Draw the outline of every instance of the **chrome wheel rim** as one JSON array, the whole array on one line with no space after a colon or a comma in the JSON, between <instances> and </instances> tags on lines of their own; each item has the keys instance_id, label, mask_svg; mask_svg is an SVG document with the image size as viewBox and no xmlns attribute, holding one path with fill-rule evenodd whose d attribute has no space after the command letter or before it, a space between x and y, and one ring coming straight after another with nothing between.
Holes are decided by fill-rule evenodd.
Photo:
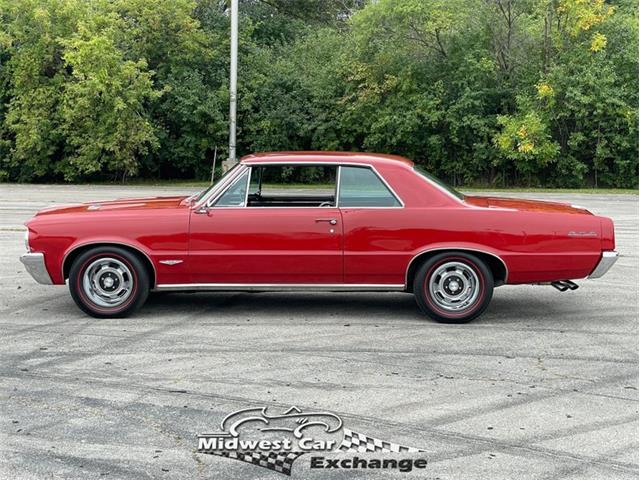
<instances>
[{"instance_id":1,"label":"chrome wheel rim","mask_svg":"<svg viewBox=\"0 0 640 480\"><path fill-rule=\"evenodd\" d=\"M94 261L87 267L84 273L82 283L83 289L88 298L98 306L110 308L117 307L123 304L132 294L134 283L132 272L128 266L120 260L108 257L104 257Z\"/></svg>"},{"instance_id":2,"label":"chrome wheel rim","mask_svg":"<svg viewBox=\"0 0 640 480\"><path fill-rule=\"evenodd\" d=\"M429 296L439 308L451 312L455 312L464 310L475 303L480 291L480 283L477 275L473 269L468 265L464 263L456 261L451 261L440 265L432 274L429 280L428 291Z\"/></svg>"}]
</instances>

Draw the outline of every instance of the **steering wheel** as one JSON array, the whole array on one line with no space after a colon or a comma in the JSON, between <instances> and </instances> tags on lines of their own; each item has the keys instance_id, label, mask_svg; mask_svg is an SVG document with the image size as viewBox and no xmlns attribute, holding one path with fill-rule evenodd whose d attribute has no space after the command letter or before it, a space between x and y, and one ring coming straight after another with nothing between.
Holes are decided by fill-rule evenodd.
<instances>
[{"instance_id":1,"label":"steering wheel","mask_svg":"<svg viewBox=\"0 0 640 480\"><path fill-rule=\"evenodd\" d=\"M319 206L320 207L330 207L332 206L332 202L328 201L324 201L326 202L322 202Z\"/></svg>"}]
</instances>

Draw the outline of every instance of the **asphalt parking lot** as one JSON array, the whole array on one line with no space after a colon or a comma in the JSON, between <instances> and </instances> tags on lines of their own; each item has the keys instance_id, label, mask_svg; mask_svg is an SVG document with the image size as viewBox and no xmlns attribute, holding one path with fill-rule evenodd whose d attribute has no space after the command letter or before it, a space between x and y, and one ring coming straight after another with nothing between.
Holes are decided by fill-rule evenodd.
<instances>
[{"instance_id":1,"label":"asphalt parking lot","mask_svg":"<svg viewBox=\"0 0 640 480\"><path fill-rule=\"evenodd\" d=\"M0 478L131 479L156 478L213 479L287 478L279 474L238 461L196 453L196 433L216 428L223 417L234 410L263 405L282 410L292 405L336 412L352 430L427 450L429 466L421 472L387 474L385 478L493 479L622 479L638 477L638 195L517 194L513 196L569 201L615 219L619 261L604 278L581 282L578 291L561 293L548 286L500 287L495 292L493 302L484 316L468 325L441 325L421 316L410 294L248 294L242 293L170 294L154 296L133 319L95 320L80 313L65 288L36 285L17 260L24 250L22 222L46 205L117 197L192 192L164 187L26 186L0 184L0 410ZM292 478L357 478L355 472L310 471L295 463Z\"/></svg>"}]
</instances>

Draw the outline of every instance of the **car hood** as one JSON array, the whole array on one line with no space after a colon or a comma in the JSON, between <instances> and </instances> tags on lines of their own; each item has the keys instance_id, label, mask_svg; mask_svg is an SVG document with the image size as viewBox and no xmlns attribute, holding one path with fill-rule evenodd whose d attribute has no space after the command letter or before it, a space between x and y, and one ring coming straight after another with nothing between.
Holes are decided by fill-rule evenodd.
<instances>
[{"instance_id":1,"label":"car hood","mask_svg":"<svg viewBox=\"0 0 640 480\"><path fill-rule=\"evenodd\" d=\"M506 209L522 211L540 212L547 213L591 214L589 211L582 207L566 203L510 198L475 196L465 196L464 201L469 204L474 206L487 208Z\"/></svg>"},{"instance_id":2,"label":"car hood","mask_svg":"<svg viewBox=\"0 0 640 480\"><path fill-rule=\"evenodd\" d=\"M121 199L102 201L97 201L79 204L56 206L48 207L37 212L36 216L57 214L70 213L95 212L111 211L157 209L161 209L187 207L189 205L188 196L173 196L171 197L152 197Z\"/></svg>"}]
</instances>

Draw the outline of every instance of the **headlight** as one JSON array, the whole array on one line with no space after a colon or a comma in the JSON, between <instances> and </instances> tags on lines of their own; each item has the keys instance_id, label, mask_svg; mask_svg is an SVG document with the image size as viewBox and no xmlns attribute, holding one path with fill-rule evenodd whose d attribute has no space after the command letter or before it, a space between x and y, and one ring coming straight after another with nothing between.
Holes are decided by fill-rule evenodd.
<instances>
[{"instance_id":1,"label":"headlight","mask_svg":"<svg viewBox=\"0 0 640 480\"><path fill-rule=\"evenodd\" d=\"M24 238L25 246L27 252L30 252L29 238L29 232L28 228L25 232Z\"/></svg>"}]
</instances>

